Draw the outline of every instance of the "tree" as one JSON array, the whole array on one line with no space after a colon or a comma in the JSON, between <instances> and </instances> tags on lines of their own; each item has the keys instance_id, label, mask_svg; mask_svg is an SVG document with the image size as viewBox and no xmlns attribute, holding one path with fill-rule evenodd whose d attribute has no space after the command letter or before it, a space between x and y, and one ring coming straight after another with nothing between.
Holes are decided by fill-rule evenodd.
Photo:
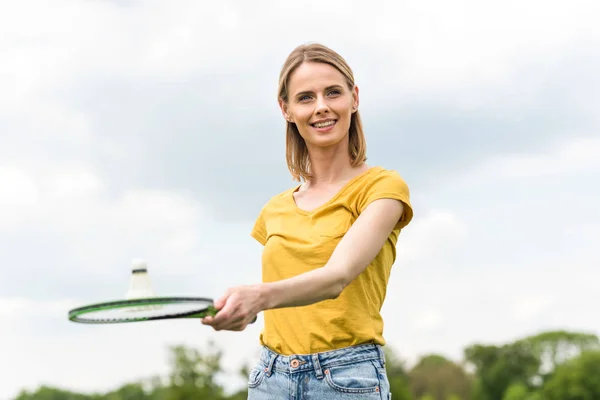
<instances>
[{"instance_id":1,"label":"tree","mask_svg":"<svg viewBox=\"0 0 600 400\"><path fill-rule=\"evenodd\" d=\"M504 394L502 400L527 400L529 393L529 388L525 385L521 383L515 383L508 387Z\"/></svg>"},{"instance_id":2,"label":"tree","mask_svg":"<svg viewBox=\"0 0 600 400\"><path fill-rule=\"evenodd\" d=\"M34 392L30 393L26 391L22 391L15 400L89 400L93 399L93 396L89 396L60 389L46 386L41 386Z\"/></svg>"},{"instance_id":3,"label":"tree","mask_svg":"<svg viewBox=\"0 0 600 400\"><path fill-rule=\"evenodd\" d=\"M137 383L130 383L125 385L124 385L115 391L107 394L101 397L101 400L147 400L150 396L146 393L141 384Z\"/></svg>"},{"instance_id":4,"label":"tree","mask_svg":"<svg viewBox=\"0 0 600 400\"><path fill-rule=\"evenodd\" d=\"M539 379L539 386L543 385L543 382L550 377L557 366L578 355L586 351L595 350L600 349L600 342L597 336L592 334L578 332L558 331L549 331L527 337L517 342L524 346L529 348L530 352L540 361Z\"/></svg>"},{"instance_id":5,"label":"tree","mask_svg":"<svg viewBox=\"0 0 600 400\"><path fill-rule=\"evenodd\" d=\"M440 355L432 354L422 357L409 373L410 389L415 398L421 398L427 394L431 396L433 400L446 400L453 395L463 399L468 399L470 395L471 382L463 368L451 361Z\"/></svg>"},{"instance_id":6,"label":"tree","mask_svg":"<svg viewBox=\"0 0 600 400\"><path fill-rule=\"evenodd\" d=\"M386 361L386 369L388 378L390 385L390 391L394 400L412 400L411 392L409 388L408 379L404 362L401 359L390 346L386 346L384 349Z\"/></svg>"},{"instance_id":7,"label":"tree","mask_svg":"<svg viewBox=\"0 0 600 400\"><path fill-rule=\"evenodd\" d=\"M171 355L172 372L170 378L171 382L167 400L184 400L201 398L212 399L221 399L223 396L223 389L216 381L216 375L222 371L221 364L222 352L212 342L208 344L212 351L204 354L195 349L191 349L184 346L177 346L171 347L172 357Z\"/></svg>"},{"instance_id":8,"label":"tree","mask_svg":"<svg viewBox=\"0 0 600 400\"><path fill-rule=\"evenodd\" d=\"M394 400L413 400L413 397L410 391L409 385L405 378L396 376L389 379L390 385L390 391Z\"/></svg>"},{"instance_id":9,"label":"tree","mask_svg":"<svg viewBox=\"0 0 600 400\"><path fill-rule=\"evenodd\" d=\"M545 398L549 400L593 400L600 399L600 358L600 351L585 352L557 367L553 375L544 384L543 391Z\"/></svg>"},{"instance_id":10,"label":"tree","mask_svg":"<svg viewBox=\"0 0 600 400\"><path fill-rule=\"evenodd\" d=\"M465 360L475 371L472 377L461 365L436 354L425 355L410 371L389 346L385 348L387 362L386 366L393 400L600 400L600 345L597 336L585 333L561 331L552 331L529 336L508 344L497 346L475 344L464 349ZM216 379L222 372L221 362L222 352L210 341L207 352L179 345L170 348L171 371L168 376L149 377L139 382L131 382L105 394L83 394L41 385L35 392L22 391L14 400L245 400L248 396L245 388L228 396ZM246 379L249 373L247 366L242 366L240 373Z\"/></svg>"},{"instance_id":11,"label":"tree","mask_svg":"<svg viewBox=\"0 0 600 400\"><path fill-rule=\"evenodd\" d=\"M529 387L532 379L538 372L540 364L538 358L533 355L528 346L523 343L517 343L500 346L493 346L473 345L465 349L465 358L476 367L476 380L473 391L473 400L493 400L502 399L509 386L519 383Z\"/></svg>"}]
</instances>

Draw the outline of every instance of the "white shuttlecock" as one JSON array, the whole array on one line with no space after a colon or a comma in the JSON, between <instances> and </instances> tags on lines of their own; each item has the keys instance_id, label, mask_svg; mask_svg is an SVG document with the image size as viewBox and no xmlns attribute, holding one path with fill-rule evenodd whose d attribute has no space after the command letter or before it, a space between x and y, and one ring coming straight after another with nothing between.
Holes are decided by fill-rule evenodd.
<instances>
[{"instance_id":1,"label":"white shuttlecock","mask_svg":"<svg viewBox=\"0 0 600 400\"><path fill-rule=\"evenodd\" d=\"M142 298L155 297L155 293L152 286L146 262L140 259L134 259L132 262L132 266L129 287L126 297L128 299Z\"/></svg>"},{"instance_id":2,"label":"white shuttlecock","mask_svg":"<svg viewBox=\"0 0 600 400\"><path fill-rule=\"evenodd\" d=\"M155 297L156 294L152 286L146 262L141 259L134 259L132 262L131 274L130 279L129 288L126 295L126 299L134 299ZM156 309L161 307L154 305L152 306L142 306L128 309L131 311L144 311L150 309Z\"/></svg>"}]
</instances>

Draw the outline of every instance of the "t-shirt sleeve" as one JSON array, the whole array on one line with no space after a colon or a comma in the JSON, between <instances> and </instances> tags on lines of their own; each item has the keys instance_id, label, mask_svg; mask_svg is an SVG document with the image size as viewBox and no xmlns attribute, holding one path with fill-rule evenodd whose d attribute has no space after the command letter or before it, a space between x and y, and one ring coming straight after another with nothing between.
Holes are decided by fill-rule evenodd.
<instances>
[{"instance_id":1,"label":"t-shirt sleeve","mask_svg":"<svg viewBox=\"0 0 600 400\"><path fill-rule=\"evenodd\" d=\"M259 214L251 231L251 236L256 240L263 246L266 244L267 234L266 225L264 215L264 207Z\"/></svg>"},{"instance_id":2,"label":"t-shirt sleeve","mask_svg":"<svg viewBox=\"0 0 600 400\"><path fill-rule=\"evenodd\" d=\"M410 194L408 186L402 177L396 171L385 171L380 174L364 188L363 193L359 202L359 214L370 204L374 201L380 199L395 199L401 201L404 206L404 211L400 219L395 226L394 230L400 230L409 224L413 217L413 211L410 199Z\"/></svg>"}]
</instances>

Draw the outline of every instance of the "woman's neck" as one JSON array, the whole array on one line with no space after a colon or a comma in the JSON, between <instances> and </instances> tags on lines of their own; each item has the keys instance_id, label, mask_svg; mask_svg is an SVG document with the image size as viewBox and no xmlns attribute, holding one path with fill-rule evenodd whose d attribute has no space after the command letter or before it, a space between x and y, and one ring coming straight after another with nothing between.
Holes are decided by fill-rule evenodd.
<instances>
[{"instance_id":1,"label":"woman's neck","mask_svg":"<svg viewBox=\"0 0 600 400\"><path fill-rule=\"evenodd\" d=\"M344 183L368 169L368 167L365 163L355 167L352 166L350 157L346 144L343 148L333 149L325 149L321 148L310 151L310 172L312 176L311 181L306 182L306 186L317 187L325 185Z\"/></svg>"}]
</instances>

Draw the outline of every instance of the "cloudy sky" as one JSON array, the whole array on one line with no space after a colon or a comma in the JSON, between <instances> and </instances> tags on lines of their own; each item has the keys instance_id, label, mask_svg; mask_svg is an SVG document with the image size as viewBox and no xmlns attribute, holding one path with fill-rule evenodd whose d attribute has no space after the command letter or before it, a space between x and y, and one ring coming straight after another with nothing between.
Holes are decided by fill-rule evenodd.
<instances>
[{"instance_id":1,"label":"cloudy sky","mask_svg":"<svg viewBox=\"0 0 600 400\"><path fill-rule=\"evenodd\" d=\"M225 368L233 372L256 355L261 321L242 333L213 332L195 321L88 327L67 322L66 313L71 306L125 296L132 257L146 258L158 294L185 294L218 297L229 286L260 281L260 246L248 236L254 219L268 197L293 185L284 161L284 126L275 98L278 71L288 53L299 43L318 41L335 48L348 60L356 74L368 144L369 163L397 170L410 185L416 217L403 233L384 311L388 343L408 362L427 352L440 352L459 361L463 347L473 342L500 343L543 330L561 328L600 333L597 315L600 251L594 246L600 237L600 78L600 4L596 1L440 1L218 1L55 0L0 3L0 400L11 399L22 388L33 389L42 383L79 391L111 390L125 382L169 371L167 346L182 343L204 348L210 338L225 349ZM232 389L245 382L234 377L227 381Z\"/></svg>"}]
</instances>

